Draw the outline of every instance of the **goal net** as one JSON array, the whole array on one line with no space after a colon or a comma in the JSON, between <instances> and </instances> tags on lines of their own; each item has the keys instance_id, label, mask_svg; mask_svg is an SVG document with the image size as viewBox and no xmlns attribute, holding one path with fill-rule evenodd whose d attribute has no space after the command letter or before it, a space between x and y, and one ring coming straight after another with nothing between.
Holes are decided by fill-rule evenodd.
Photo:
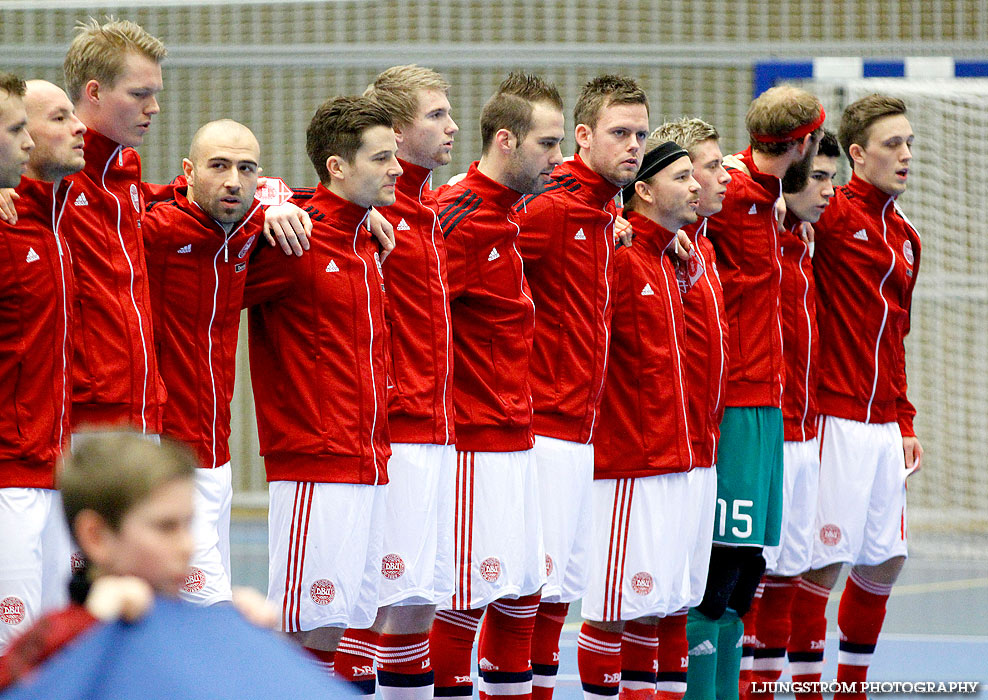
<instances>
[{"instance_id":1,"label":"goal net","mask_svg":"<svg viewBox=\"0 0 988 700\"><path fill-rule=\"evenodd\" d=\"M921 266L912 305L911 331L906 343L910 400L917 406L916 432L924 447L923 471L908 480L910 544L912 551L944 557L988 557L988 312L988 227L985 214L988 190L984 174L988 152L988 80L980 79L869 79L803 82L803 86L820 97L828 113L828 127L836 131L843 107L874 91L903 98L915 136L909 188L897 201L922 237ZM845 159L838 180L845 182L849 174Z\"/></svg>"}]
</instances>

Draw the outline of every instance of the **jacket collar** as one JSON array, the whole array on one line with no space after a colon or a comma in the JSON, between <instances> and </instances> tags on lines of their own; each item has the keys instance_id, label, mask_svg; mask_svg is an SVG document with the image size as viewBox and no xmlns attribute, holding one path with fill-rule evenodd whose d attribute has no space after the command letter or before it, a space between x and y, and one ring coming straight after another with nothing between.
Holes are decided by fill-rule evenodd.
<instances>
[{"instance_id":1,"label":"jacket collar","mask_svg":"<svg viewBox=\"0 0 988 700\"><path fill-rule=\"evenodd\" d=\"M86 164L85 169L102 173L108 160L116 155L117 151L124 149L121 145L93 129L88 129L84 136L84 151Z\"/></svg>"},{"instance_id":2,"label":"jacket collar","mask_svg":"<svg viewBox=\"0 0 988 700\"><path fill-rule=\"evenodd\" d=\"M586 190L593 204L603 207L618 194L621 188L611 183L587 166L579 154L575 154L573 158L562 165L561 169L568 172L575 177Z\"/></svg>"},{"instance_id":3,"label":"jacket collar","mask_svg":"<svg viewBox=\"0 0 988 700\"><path fill-rule=\"evenodd\" d=\"M403 172L397 182L397 190L406 196L416 200L420 200L422 192L429 191L429 184L432 174L432 170L416 165L399 158L398 160Z\"/></svg>"},{"instance_id":4,"label":"jacket collar","mask_svg":"<svg viewBox=\"0 0 988 700\"><path fill-rule=\"evenodd\" d=\"M676 232L670 232L659 224L635 211L625 212L625 217L632 225L635 237L633 245L642 245L654 255L662 255L676 236Z\"/></svg>"},{"instance_id":5,"label":"jacket collar","mask_svg":"<svg viewBox=\"0 0 988 700\"><path fill-rule=\"evenodd\" d=\"M479 161L475 161L471 165L461 184L480 196L486 204L492 204L506 210L510 209L523 195L512 189L493 180L478 170Z\"/></svg>"},{"instance_id":6,"label":"jacket collar","mask_svg":"<svg viewBox=\"0 0 988 700\"><path fill-rule=\"evenodd\" d=\"M177 206L191 216L204 227L225 238L227 235L221 224L217 221L192 200L188 199L188 192L186 184L173 187L173 192ZM230 232L230 236L246 226L257 213L263 209L258 201L252 199L252 204L244 218L235 223Z\"/></svg>"},{"instance_id":7,"label":"jacket collar","mask_svg":"<svg viewBox=\"0 0 988 700\"><path fill-rule=\"evenodd\" d=\"M852 176L846 187L853 195L859 198L870 206L880 210L887 202L895 197L886 193L858 176L857 174L852 172Z\"/></svg>"},{"instance_id":8,"label":"jacket collar","mask_svg":"<svg viewBox=\"0 0 988 700\"><path fill-rule=\"evenodd\" d=\"M369 208L364 207L346 200L333 193L320 183L315 189L313 196L309 201L310 205L326 216L328 220L334 227L348 232L356 230L368 214Z\"/></svg>"},{"instance_id":9,"label":"jacket collar","mask_svg":"<svg viewBox=\"0 0 988 700\"><path fill-rule=\"evenodd\" d=\"M737 155L748 167L751 179L771 192L780 191L780 178L762 172L756 167L752 153L751 145Z\"/></svg>"}]
</instances>

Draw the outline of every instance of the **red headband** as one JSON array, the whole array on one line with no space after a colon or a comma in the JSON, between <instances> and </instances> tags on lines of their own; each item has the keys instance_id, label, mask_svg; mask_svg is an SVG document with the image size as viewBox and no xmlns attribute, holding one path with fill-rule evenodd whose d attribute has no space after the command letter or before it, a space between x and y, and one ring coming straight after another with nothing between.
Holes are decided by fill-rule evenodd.
<instances>
[{"instance_id":1,"label":"red headband","mask_svg":"<svg viewBox=\"0 0 988 700\"><path fill-rule=\"evenodd\" d=\"M812 133L824 123L826 116L824 109L821 104L819 116L814 121L800 126L788 132L778 135L756 134L750 134L754 140L764 143L783 143L799 139L807 135Z\"/></svg>"}]
</instances>

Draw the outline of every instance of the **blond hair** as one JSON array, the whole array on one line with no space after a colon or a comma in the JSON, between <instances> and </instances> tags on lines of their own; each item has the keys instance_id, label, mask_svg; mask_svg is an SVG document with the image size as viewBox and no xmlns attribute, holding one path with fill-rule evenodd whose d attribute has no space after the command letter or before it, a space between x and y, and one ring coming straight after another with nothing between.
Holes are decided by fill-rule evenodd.
<instances>
[{"instance_id":1,"label":"blond hair","mask_svg":"<svg viewBox=\"0 0 988 700\"><path fill-rule=\"evenodd\" d=\"M820 116L822 105L815 96L800 88L788 85L772 87L757 97L750 105L745 118L745 124L751 138L750 143L753 150L772 155L780 155L786 152L796 140L773 142L758 141L756 135L781 137L802 126L812 123ZM817 130L822 132L822 126Z\"/></svg>"},{"instance_id":2,"label":"blond hair","mask_svg":"<svg viewBox=\"0 0 988 700\"><path fill-rule=\"evenodd\" d=\"M156 63L160 63L168 53L162 41L150 34L137 24L127 20L117 20L111 17L103 24L91 17L85 22L80 22L76 28L77 33L68 50L63 65L67 93L74 103L81 98L85 86L91 79L111 87L123 72L125 59L129 53L141 55Z\"/></svg>"},{"instance_id":3,"label":"blond hair","mask_svg":"<svg viewBox=\"0 0 988 700\"><path fill-rule=\"evenodd\" d=\"M74 521L82 510L94 510L112 529L118 529L125 516L136 506L147 499L160 487L177 479L192 479L199 461L187 446L165 438L158 444L136 430L130 429L84 431L73 436L73 450L64 455L58 477L58 487L61 491L64 511L70 528L74 527Z\"/></svg>"},{"instance_id":4,"label":"blond hair","mask_svg":"<svg viewBox=\"0 0 988 700\"><path fill-rule=\"evenodd\" d=\"M415 120L419 107L419 93L423 91L438 91L449 97L450 83L434 70L411 64L391 67L380 73L372 84L364 91L363 96L371 98L383 106L389 113L394 121L395 126L401 128L409 125Z\"/></svg>"},{"instance_id":5,"label":"blond hair","mask_svg":"<svg viewBox=\"0 0 988 700\"><path fill-rule=\"evenodd\" d=\"M709 140L719 140L719 134L715 127L699 118L684 117L678 120L667 122L656 128L649 136L650 143L654 139L656 142L653 146L666 141L672 141L678 144L688 152L691 158L695 158L696 147ZM651 147L646 146L646 151Z\"/></svg>"}]
</instances>

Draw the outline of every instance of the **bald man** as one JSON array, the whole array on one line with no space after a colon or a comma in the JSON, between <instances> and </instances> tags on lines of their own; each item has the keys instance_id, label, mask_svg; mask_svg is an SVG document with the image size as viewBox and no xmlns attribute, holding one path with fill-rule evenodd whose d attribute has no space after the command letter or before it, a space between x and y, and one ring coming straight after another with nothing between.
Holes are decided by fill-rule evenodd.
<instances>
[{"instance_id":1,"label":"bald man","mask_svg":"<svg viewBox=\"0 0 988 700\"><path fill-rule=\"evenodd\" d=\"M73 105L61 89L42 80L19 84L22 100L15 85L9 92L0 74L0 124L17 128L4 128L1 139L36 145L33 149L20 147L16 168L0 168L18 175L3 182L17 184L19 217L16 223L0 222L0 602L0 655L9 641L45 611L65 604L71 550L58 492L54 488L55 465L69 434L71 403L72 318L74 290L70 256L61 232L71 224L71 214L62 216L73 189L63 178L84 168L82 145L85 128L75 116ZM21 154L28 157L25 177L20 177Z\"/></svg>"},{"instance_id":2,"label":"bald man","mask_svg":"<svg viewBox=\"0 0 988 700\"><path fill-rule=\"evenodd\" d=\"M148 205L144 227L145 249L159 368L168 393L162 416L162 434L184 441L197 451L202 469L197 470L196 518L193 527L196 550L182 596L205 606L231 599L229 551L229 524L232 493L229 441L230 429L230 404L234 387L236 349L243 292L249 255L263 231L264 209L254 198L259 172L260 149L254 134L242 124L226 119L205 124L197 131L182 166L186 183L172 187L171 199Z\"/></svg>"}]
</instances>

